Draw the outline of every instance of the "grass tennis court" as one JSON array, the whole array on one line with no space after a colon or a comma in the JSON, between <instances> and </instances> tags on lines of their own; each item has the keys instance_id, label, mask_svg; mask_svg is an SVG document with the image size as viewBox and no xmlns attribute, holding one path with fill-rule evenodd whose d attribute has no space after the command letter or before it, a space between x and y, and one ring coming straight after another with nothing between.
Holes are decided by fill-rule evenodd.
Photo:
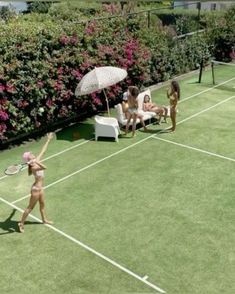
<instances>
[{"instance_id":1,"label":"grass tennis court","mask_svg":"<svg viewBox=\"0 0 235 294\"><path fill-rule=\"evenodd\" d=\"M235 110L235 74L227 71L227 66L220 66L217 72L224 79L213 86L210 70L204 73L202 84L197 84L198 73L180 81L182 96L177 117L178 126L175 133L159 132L171 124L150 125L147 134L139 129L135 138L120 138L118 143L108 140L94 141L93 120L91 119L58 132L50 144L44 159L48 168L45 179L46 209L48 217L54 221L53 227L39 224L40 216L37 206L25 223L25 234L17 233L17 223L28 202L29 193L33 178L27 176L26 169L14 176L4 176L4 168L13 163L19 163L23 152L27 150L37 153L45 141L30 142L0 153L2 172L0 176L0 220L1 256L0 283L1 293L101 293L158 293L162 291L171 294L204 294L235 293L235 254L234 250L235 236L234 226L235 194L234 168L235 158L234 114ZM166 87L153 91L153 99L160 104L166 103ZM74 137L74 133L79 133L80 137Z\"/></svg>"}]
</instances>

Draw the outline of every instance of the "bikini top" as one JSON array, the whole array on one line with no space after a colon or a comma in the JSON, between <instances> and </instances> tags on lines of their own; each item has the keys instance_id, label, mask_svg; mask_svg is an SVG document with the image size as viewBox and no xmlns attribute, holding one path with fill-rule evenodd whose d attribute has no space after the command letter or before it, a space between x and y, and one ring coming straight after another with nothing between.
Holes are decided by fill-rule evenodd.
<instances>
[{"instance_id":1,"label":"bikini top","mask_svg":"<svg viewBox=\"0 0 235 294\"><path fill-rule=\"evenodd\" d=\"M42 170L37 170L35 174L37 177L42 177L43 179L44 175L44 171Z\"/></svg>"}]
</instances>

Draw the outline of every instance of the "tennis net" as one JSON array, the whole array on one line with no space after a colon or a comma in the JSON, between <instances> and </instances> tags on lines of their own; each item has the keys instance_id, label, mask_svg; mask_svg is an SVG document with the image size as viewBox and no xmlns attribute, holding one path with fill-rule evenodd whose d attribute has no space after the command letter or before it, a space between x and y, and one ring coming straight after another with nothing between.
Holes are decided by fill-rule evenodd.
<instances>
[{"instance_id":1,"label":"tennis net","mask_svg":"<svg viewBox=\"0 0 235 294\"><path fill-rule=\"evenodd\" d=\"M222 87L224 87L228 90L229 89L235 91L235 62L227 63L219 61L212 60L211 63L212 81L214 85L218 85Z\"/></svg>"}]
</instances>

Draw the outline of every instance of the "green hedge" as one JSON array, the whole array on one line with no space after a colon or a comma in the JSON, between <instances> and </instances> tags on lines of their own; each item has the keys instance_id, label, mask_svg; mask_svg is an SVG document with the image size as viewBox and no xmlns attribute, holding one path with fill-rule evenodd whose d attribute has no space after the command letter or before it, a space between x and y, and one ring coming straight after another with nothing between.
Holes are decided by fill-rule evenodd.
<instances>
[{"instance_id":1,"label":"green hedge","mask_svg":"<svg viewBox=\"0 0 235 294\"><path fill-rule=\"evenodd\" d=\"M213 35L212 29L207 30L204 34L183 39L175 39L176 32L173 28L165 27L157 17L154 26L147 27L147 16L139 15L99 20L94 20L81 24L74 20L76 13L70 15L69 21L62 21L56 13L56 9L53 5L48 14L30 14L13 19L0 27L0 140L3 142L20 135L28 134L36 130L44 129L49 125L53 125L91 110L105 110L104 98L101 92L76 98L74 94L75 88L82 77L96 66L111 65L126 68L128 72L128 79L108 89L108 96L111 103L119 98L128 85L134 84L141 87L164 81L174 76L197 68L202 58L208 59L211 53L210 48L214 49L216 40L225 35L218 33ZM230 45L234 44L234 31L226 26L233 24L233 18L229 19L228 14L224 30L230 34ZM94 15L98 16L107 15L108 11L102 11L98 7ZM208 19L208 26L214 24L215 20L212 16ZM87 17L80 9L77 15ZM66 19L64 14L62 20Z\"/></svg>"}]
</instances>

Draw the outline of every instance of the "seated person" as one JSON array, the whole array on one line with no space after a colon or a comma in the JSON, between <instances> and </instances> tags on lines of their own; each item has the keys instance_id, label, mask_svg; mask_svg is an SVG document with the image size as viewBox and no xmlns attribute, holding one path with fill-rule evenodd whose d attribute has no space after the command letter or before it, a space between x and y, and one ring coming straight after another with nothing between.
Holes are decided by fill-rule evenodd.
<instances>
[{"instance_id":1,"label":"seated person","mask_svg":"<svg viewBox=\"0 0 235 294\"><path fill-rule=\"evenodd\" d=\"M130 118L131 114L128 110L129 110L128 99L128 93L126 92L123 93L122 110L124 114L126 119L128 120ZM144 122L143 117L143 115L139 113L137 113L137 118L139 118L142 125L145 131L147 131L147 129Z\"/></svg>"},{"instance_id":2,"label":"seated person","mask_svg":"<svg viewBox=\"0 0 235 294\"><path fill-rule=\"evenodd\" d=\"M151 102L150 99L149 95L146 94L144 97L143 106L143 110L145 111L149 111L154 112L159 115L159 123L161 123L162 122L162 118L164 115L164 119L163 122L165 122L166 124L167 113L168 111L167 107L163 106L158 106L154 103Z\"/></svg>"}]
</instances>

